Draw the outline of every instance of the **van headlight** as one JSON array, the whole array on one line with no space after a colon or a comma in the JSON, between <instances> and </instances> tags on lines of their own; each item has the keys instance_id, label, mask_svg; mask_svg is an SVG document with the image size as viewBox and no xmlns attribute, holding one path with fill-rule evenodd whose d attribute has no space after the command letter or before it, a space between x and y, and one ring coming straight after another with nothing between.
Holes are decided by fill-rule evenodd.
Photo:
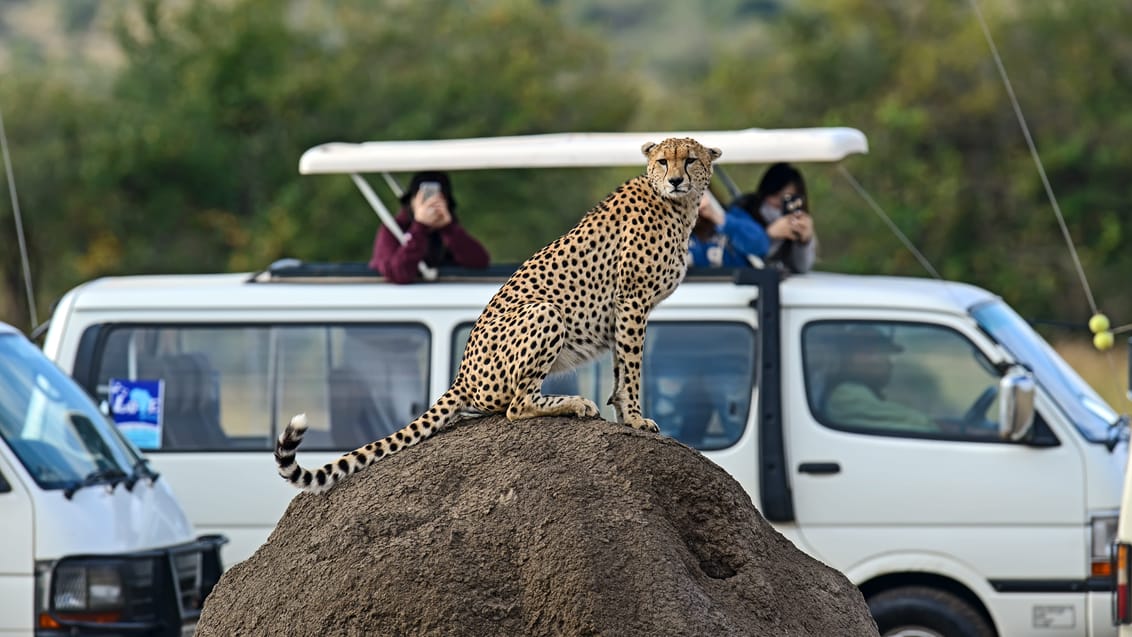
<instances>
[{"instance_id":1,"label":"van headlight","mask_svg":"<svg viewBox=\"0 0 1132 637\"><path fill-rule=\"evenodd\" d=\"M58 611L90 611L120 608L124 601L121 574L117 568L107 565L84 565L70 564L57 569L52 594L54 608Z\"/></svg>"},{"instance_id":2,"label":"van headlight","mask_svg":"<svg viewBox=\"0 0 1132 637\"><path fill-rule=\"evenodd\" d=\"M1090 555L1089 574L1093 577L1111 577L1113 573L1112 555L1111 553L1118 522L1118 514L1114 512L1103 514L1091 515L1090 522L1091 548Z\"/></svg>"},{"instance_id":3,"label":"van headlight","mask_svg":"<svg viewBox=\"0 0 1132 637\"><path fill-rule=\"evenodd\" d=\"M47 561L36 564L36 625L38 629L50 631L67 630L72 621L87 624L116 624L134 620L138 610L137 600L130 602L130 591L143 586L153 587L155 562L152 558L134 559L90 558L70 558L56 562Z\"/></svg>"}]
</instances>

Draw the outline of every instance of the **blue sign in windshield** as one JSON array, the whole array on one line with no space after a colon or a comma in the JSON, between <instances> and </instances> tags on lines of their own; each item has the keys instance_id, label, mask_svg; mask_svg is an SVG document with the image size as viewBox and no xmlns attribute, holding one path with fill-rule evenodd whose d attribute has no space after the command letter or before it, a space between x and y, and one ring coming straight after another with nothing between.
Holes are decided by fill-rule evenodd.
<instances>
[{"instance_id":1,"label":"blue sign in windshield","mask_svg":"<svg viewBox=\"0 0 1132 637\"><path fill-rule=\"evenodd\" d=\"M1006 349L1017 361L1031 368L1037 383L1060 407L1085 438L1091 442L1104 443L1110 441L1114 428L1120 424L1118 415L1053 349L1030 325L1003 302L994 300L971 308L971 314L981 328Z\"/></svg>"}]
</instances>

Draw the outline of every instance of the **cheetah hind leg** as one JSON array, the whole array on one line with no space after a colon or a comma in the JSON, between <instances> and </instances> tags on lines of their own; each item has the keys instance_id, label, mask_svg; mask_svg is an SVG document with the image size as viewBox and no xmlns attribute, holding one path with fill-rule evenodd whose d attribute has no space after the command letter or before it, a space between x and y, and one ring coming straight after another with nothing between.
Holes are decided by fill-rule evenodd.
<instances>
[{"instance_id":1,"label":"cheetah hind leg","mask_svg":"<svg viewBox=\"0 0 1132 637\"><path fill-rule=\"evenodd\" d=\"M566 342L566 328L561 311L550 303L536 303L523 306L513 311L509 318L506 336L510 351L516 352L515 358L508 362L506 370L507 379L515 394L506 412L507 419L514 421L541 416L554 416L563 415L583 417L597 416L599 412L597 407L592 401L580 396L546 396L541 393L541 386Z\"/></svg>"}]
</instances>

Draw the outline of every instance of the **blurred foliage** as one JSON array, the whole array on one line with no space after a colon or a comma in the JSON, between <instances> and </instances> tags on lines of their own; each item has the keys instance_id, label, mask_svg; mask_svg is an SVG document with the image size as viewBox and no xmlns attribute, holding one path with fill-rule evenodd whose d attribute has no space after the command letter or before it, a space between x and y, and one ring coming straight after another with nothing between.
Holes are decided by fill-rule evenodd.
<instances>
[{"instance_id":1,"label":"blurred foliage","mask_svg":"<svg viewBox=\"0 0 1132 637\"><path fill-rule=\"evenodd\" d=\"M313 260L367 261L377 220L345 176L299 177L298 157L313 144L336 140L419 139L571 131L853 126L869 135L870 153L843 163L944 276L994 289L1027 316L1083 322L1090 312L1057 223L969 1L952 0L725 0L707 5L604 0L473 0L463 4L435 1L122 0L101 3L77 0L62 4L57 19L73 50L98 27L111 36L118 62L47 55L0 17L10 62L0 89L42 316L67 288L105 274L256 269L283 255ZM1121 294L1121 275L1132 261L1123 246L1129 213L1124 183L1132 148L1119 142L1132 133L1132 5L1104 0L980 1L1099 303L1117 323L1132 322L1132 301ZM462 220L499 261L518 261L559 234L630 171L467 171L453 176ZM923 269L832 166L806 165L824 270L924 275ZM0 204L0 319L27 326L11 208ZM763 166L731 168L739 183L752 188Z\"/></svg>"},{"instance_id":2,"label":"blurred foliage","mask_svg":"<svg viewBox=\"0 0 1132 637\"><path fill-rule=\"evenodd\" d=\"M638 101L633 87L610 68L598 38L567 29L555 15L527 2L470 2L456 9L439 0L374 4L366 1L298 4L288 13L274 0L194 1L182 6L149 0L127 4L115 28L126 61L101 91L77 87L38 66L18 67L0 87L0 104L5 110L41 306L82 280L113 273L184 272L254 269L284 255L314 260L368 260L377 221L346 177L298 177L299 154L315 144L336 140L440 138L569 130L616 130L625 127ZM531 173L520 179L480 181L482 186L464 188L464 175L454 177L466 225L502 260L523 259L535 243L561 233L590 205L596 184ZM27 320L16 290L21 287L14 233L0 233L0 256L7 286L2 318L19 324ZM0 226L13 228L10 211L4 206Z\"/></svg>"},{"instance_id":3,"label":"blurred foliage","mask_svg":"<svg viewBox=\"0 0 1132 637\"><path fill-rule=\"evenodd\" d=\"M767 25L774 38L756 39L722 54L703 84L706 111L717 126L799 127L822 124L855 126L870 136L870 154L844 164L944 277L975 283L996 291L1026 315L1084 321L1090 312L1070 255L977 20L967 1L905 2L898 0L799 0ZM1132 301L1120 293L1119 279L1132 265L1132 254L1122 246L1129 207L1123 182L1132 154L1112 141L1128 137L1132 120L1124 106L1132 97L1132 6L1100 0L1052 1L1037 3L980 3L1099 303L1117 319L1132 321ZM924 275L923 270L837 172L824 167L807 168L819 235L838 239L821 243L822 266L843 271Z\"/></svg>"}]
</instances>

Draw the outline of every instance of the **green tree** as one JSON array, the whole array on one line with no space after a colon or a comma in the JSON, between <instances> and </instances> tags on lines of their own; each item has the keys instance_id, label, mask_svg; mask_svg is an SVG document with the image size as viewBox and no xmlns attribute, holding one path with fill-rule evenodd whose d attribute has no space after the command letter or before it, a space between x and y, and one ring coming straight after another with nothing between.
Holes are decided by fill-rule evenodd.
<instances>
[{"instance_id":1,"label":"green tree","mask_svg":"<svg viewBox=\"0 0 1132 637\"><path fill-rule=\"evenodd\" d=\"M11 73L0 84L0 96L29 255L40 320L44 318L57 292L78 282L72 273L83 270L82 256L99 250L87 242L90 220L99 218L102 211L85 196L82 177L84 150L91 131L90 123L102 117L102 105L79 92L52 73ZM0 172L0 276L0 319L21 326L30 327L23 275L13 210L9 203L10 185L4 173Z\"/></svg>"},{"instance_id":2,"label":"green tree","mask_svg":"<svg viewBox=\"0 0 1132 637\"><path fill-rule=\"evenodd\" d=\"M724 54L703 83L704 109L722 126L777 126L847 125L863 129L870 138L870 155L845 163L945 277L971 281L1001 293L1025 313L1071 319L1087 318L1089 309L976 17L967 2L908 3L895 1L841 0L832 3L801 0L792 4L759 36ZM1132 8L1100 0L1072 2L986 4L986 15L1080 252L1104 305L1128 316L1132 304L1119 296L1116 279L1130 264L1126 250L1120 250L1121 218L1128 216L1118 174L1132 161L1132 151L1111 142L1128 134L1129 118L1122 107L1132 96L1127 50L1122 37L1132 25ZM824 267L845 271L924 274L923 270L833 170L807 166L813 181L820 234L831 239L822 244Z\"/></svg>"},{"instance_id":3,"label":"green tree","mask_svg":"<svg viewBox=\"0 0 1132 637\"><path fill-rule=\"evenodd\" d=\"M346 177L299 177L296 164L302 151L320 142L438 138L623 128L636 109L636 90L611 68L602 41L565 26L558 13L528 2L501 0L452 5L438 0L282 4L267 0L174 4L140 0L120 17L118 33L126 63L100 92L62 85L53 96L42 86L27 94L5 81L0 98L30 118L15 125L16 154L29 166L19 177L37 221L28 228L37 262L53 259L38 275L42 306L78 282L108 273L215 271L258 268L283 255L316 260L367 260L377 222ZM573 223L610 184L592 174L564 173L456 176L463 222L484 240L498 260L518 260ZM22 323L18 297L11 294L6 317ZM34 86L38 69L23 69L22 86ZM5 280L13 280L10 259L5 259Z\"/></svg>"}]
</instances>

